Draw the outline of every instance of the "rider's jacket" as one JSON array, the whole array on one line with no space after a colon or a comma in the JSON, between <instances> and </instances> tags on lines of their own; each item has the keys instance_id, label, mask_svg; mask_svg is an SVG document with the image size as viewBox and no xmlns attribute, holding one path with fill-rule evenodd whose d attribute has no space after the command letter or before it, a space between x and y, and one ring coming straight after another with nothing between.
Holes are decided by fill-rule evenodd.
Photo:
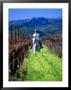
<instances>
[{"instance_id":1,"label":"rider's jacket","mask_svg":"<svg viewBox=\"0 0 71 90\"><path fill-rule=\"evenodd\" d=\"M39 34L38 33L34 33L33 36L33 43L35 43L36 45L36 43L39 39Z\"/></svg>"}]
</instances>

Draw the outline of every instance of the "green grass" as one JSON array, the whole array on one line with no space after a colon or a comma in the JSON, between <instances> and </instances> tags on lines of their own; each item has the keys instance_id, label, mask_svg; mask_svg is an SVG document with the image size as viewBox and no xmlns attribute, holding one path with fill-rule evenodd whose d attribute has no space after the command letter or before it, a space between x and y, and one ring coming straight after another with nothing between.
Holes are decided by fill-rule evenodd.
<instances>
[{"instance_id":1,"label":"green grass","mask_svg":"<svg viewBox=\"0 0 71 90\"><path fill-rule=\"evenodd\" d=\"M27 59L28 59L27 69L27 73L25 81L26 80L35 81L39 81L43 80L44 81L61 81L62 79L62 61L58 56L53 53L51 53L51 51L47 48L45 47L47 46L43 46L43 47L40 52L36 52L36 54L33 53L33 50L31 50L29 51L29 55Z\"/></svg>"},{"instance_id":2,"label":"green grass","mask_svg":"<svg viewBox=\"0 0 71 90\"><path fill-rule=\"evenodd\" d=\"M17 70L15 77L16 79L13 80L24 81L62 81L62 59L57 56L57 55L53 53L45 46L44 45L40 52L36 52L36 54L34 54L32 49L30 50L29 51L28 56L27 54L27 58L25 58L24 62L21 66L19 70Z\"/></svg>"}]
</instances>

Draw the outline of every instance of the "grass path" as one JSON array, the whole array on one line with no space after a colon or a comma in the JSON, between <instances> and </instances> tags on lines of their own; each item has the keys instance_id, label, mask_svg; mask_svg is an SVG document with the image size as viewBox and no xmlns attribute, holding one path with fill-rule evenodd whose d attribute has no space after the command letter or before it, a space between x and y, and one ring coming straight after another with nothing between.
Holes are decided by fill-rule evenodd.
<instances>
[{"instance_id":1,"label":"grass path","mask_svg":"<svg viewBox=\"0 0 71 90\"><path fill-rule=\"evenodd\" d=\"M33 50L29 50L29 54L27 58L23 64L22 67L19 72L20 73L20 77L21 79L19 80L33 81L61 81L62 79L62 61L58 56L53 53L51 53L51 51L47 48L45 47L47 46L43 46L43 47L40 52L36 52L36 54L33 53ZM26 61L27 59L27 63L25 63ZM26 71L26 75L25 73Z\"/></svg>"},{"instance_id":2,"label":"grass path","mask_svg":"<svg viewBox=\"0 0 71 90\"><path fill-rule=\"evenodd\" d=\"M62 60L56 55L52 53L51 54L51 50L50 52L49 49L44 46L41 50L41 51L36 53L35 55L32 50L30 50L28 58L27 71L27 75L26 80L40 80L38 81L42 80L45 81L43 80L54 81L61 81L62 79Z\"/></svg>"}]
</instances>

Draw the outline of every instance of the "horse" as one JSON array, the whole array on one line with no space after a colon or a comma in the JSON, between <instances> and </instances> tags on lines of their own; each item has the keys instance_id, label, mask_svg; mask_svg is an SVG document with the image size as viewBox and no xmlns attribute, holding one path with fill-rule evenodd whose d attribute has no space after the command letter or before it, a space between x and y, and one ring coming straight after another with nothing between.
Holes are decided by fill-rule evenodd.
<instances>
[{"instance_id":1,"label":"horse","mask_svg":"<svg viewBox=\"0 0 71 90\"><path fill-rule=\"evenodd\" d=\"M34 53L35 55L36 51L40 51L41 47L42 49L42 44L40 40L34 39L33 42L33 47Z\"/></svg>"}]
</instances>

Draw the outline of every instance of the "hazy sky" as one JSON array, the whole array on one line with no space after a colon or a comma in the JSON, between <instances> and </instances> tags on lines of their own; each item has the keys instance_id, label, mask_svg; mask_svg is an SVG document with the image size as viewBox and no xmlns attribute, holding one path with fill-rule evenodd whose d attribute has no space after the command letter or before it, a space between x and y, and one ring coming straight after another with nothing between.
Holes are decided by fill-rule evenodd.
<instances>
[{"instance_id":1,"label":"hazy sky","mask_svg":"<svg viewBox=\"0 0 71 90\"><path fill-rule=\"evenodd\" d=\"M62 9L9 9L9 20L17 20L30 19L34 17L40 17L51 18L55 18L63 16L62 15Z\"/></svg>"}]
</instances>

